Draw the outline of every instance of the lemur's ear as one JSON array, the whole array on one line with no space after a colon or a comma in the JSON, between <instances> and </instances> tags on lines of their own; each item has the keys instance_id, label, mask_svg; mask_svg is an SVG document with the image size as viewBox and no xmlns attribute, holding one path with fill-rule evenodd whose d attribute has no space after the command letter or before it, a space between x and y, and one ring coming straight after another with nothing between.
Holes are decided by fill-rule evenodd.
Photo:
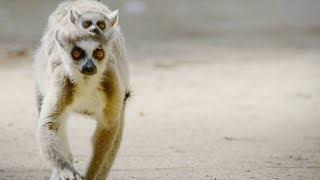
<instances>
[{"instance_id":1,"label":"lemur's ear","mask_svg":"<svg viewBox=\"0 0 320 180\"><path fill-rule=\"evenodd\" d=\"M55 38L58 43L61 47L63 47L67 46L67 37L68 37L66 32L63 30L57 29L55 32Z\"/></svg>"},{"instance_id":2,"label":"lemur's ear","mask_svg":"<svg viewBox=\"0 0 320 180\"><path fill-rule=\"evenodd\" d=\"M71 9L69 13L70 17L70 21L75 24L75 23L80 17L81 16L79 12L75 9Z\"/></svg>"},{"instance_id":3,"label":"lemur's ear","mask_svg":"<svg viewBox=\"0 0 320 180\"><path fill-rule=\"evenodd\" d=\"M114 41L119 35L119 31L118 31L114 28L109 29L111 30L106 31L103 35L105 38L105 43L107 46L112 44Z\"/></svg>"},{"instance_id":4,"label":"lemur's ear","mask_svg":"<svg viewBox=\"0 0 320 180\"><path fill-rule=\"evenodd\" d=\"M114 11L107 15L107 16L109 20L110 26L112 27L118 24L118 14L119 10L116 10Z\"/></svg>"}]
</instances>

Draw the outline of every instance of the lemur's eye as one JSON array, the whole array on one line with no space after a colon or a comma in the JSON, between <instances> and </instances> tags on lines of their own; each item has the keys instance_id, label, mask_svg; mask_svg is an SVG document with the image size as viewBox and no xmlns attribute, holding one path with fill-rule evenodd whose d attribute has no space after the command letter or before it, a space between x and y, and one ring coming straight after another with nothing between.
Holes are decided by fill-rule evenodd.
<instances>
[{"instance_id":1,"label":"lemur's eye","mask_svg":"<svg viewBox=\"0 0 320 180\"><path fill-rule=\"evenodd\" d=\"M101 48L97 48L93 53L93 57L97 59L98 60L102 60L104 57L104 50Z\"/></svg>"},{"instance_id":2,"label":"lemur's eye","mask_svg":"<svg viewBox=\"0 0 320 180\"><path fill-rule=\"evenodd\" d=\"M75 60L81 60L79 59L83 58L84 54L84 51L78 47L74 47L71 53L72 58Z\"/></svg>"},{"instance_id":3,"label":"lemur's eye","mask_svg":"<svg viewBox=\"0 0 320 180\"><path fill-rule=\"evenodd\" d=\"M83 28L87 28L93 23L90 21L84 21L82 24Z\"/></svg>"},{"instance_id":4,"label":"lemur's eye","mask_svg":"<svg viewBox=\"0 0 320 180\"><path fill-rule=\"evenodd\" d=\"M98 21L97 24L100 29L103 30L106 28L106 25L104 21Z\"/></svg>"}]
</instances>

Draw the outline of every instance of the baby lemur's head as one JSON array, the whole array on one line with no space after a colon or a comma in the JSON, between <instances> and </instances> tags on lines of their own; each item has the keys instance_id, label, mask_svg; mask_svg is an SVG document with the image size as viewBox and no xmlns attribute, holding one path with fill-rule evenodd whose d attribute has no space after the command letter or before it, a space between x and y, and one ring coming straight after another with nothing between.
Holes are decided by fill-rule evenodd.
<instances>
[{"instance_id":1,"label":"baby lemur's head","mask_svg":"<svg viewBox=\"0 0 320 180\"><path fill-rule=\"evenodd\" d=\"M105 71L107 63L108 58L110 53L111 44L116 33L99 34L95 34L83 29L74 31L71 33L58 29L55 34L55 38L58 45L58 52L61 56L62 63L68 74L76 78L80 76L83 77L88 77L92 76L96 74L101 74Z\"/></svg>"},{"instance_id":2,"label":"baby lemur's head","mask_svg":"<svg viewBox=\"0 0 320 180\"><path fill-rule=\"evenodd\" d=\"M103 34L109 30L113 27L118 23L118 10L114 11L109 14L106 14L102 12L98 11L88 11L84 13L80 14L77 10L71 8L70 13L70 18L71 22L75 24L75 26L79 29L85 29L96 34Z\"/></svg>"}]
</instances>

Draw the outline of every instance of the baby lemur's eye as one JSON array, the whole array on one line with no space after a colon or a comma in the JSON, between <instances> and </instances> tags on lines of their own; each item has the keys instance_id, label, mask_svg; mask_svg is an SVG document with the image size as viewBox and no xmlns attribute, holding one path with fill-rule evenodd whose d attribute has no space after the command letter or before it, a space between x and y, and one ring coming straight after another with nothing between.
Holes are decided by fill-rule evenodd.
<instances>
[{"instance_id":1,"label":"baby lemur's eye","mask_svg":"<svg viewBox=\"0 0 320 180\"><path fill-rule=\"evenodd\" d=\"M103 30L106 28L105 22L103 21L98 21L97 24L100 29Z\"/></svg>"},{"instance_id":2,"label":"baby lemur's eye","mask_svg":"<svg viewBox=\"0 0 320 180\"><path fill-rule=\"evenodd\" d=\"M79 60L84 57L84 53L85 54L83 50L78 47L74 47L71 53L72 58L75 60Z\"/></svg>"},{"instance_id":3,"label":"baby lemur's eye","mask_svg":"<svg viewBox=\"0 0 320 180\"><path fill-rule=\"evenodd\" d=\"M102 60L104 57L104 50L101 48L97 48L93 53L93 57L98 60Z\"/></svg>"},{"instance_id":4,"label":"baby lemur's eye","mask_svg":"<svg viewBox=\"0 0 320 180\"><path fill-rule=\"evenodd\" d=\"M87 28L93 23L90 21L84 21L82 24L83 28Z\"/></svg>"}]
</instances>

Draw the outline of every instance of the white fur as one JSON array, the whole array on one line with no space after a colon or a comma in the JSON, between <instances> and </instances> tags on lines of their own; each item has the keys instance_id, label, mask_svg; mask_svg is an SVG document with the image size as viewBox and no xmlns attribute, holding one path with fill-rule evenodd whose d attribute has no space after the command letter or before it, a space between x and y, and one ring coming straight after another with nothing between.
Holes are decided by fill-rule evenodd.
<instances>
[{"instance_id":1,"label":"white fur","mask_svg":"<svg viewBox=\"0 0 320 180\"><path fill-rule=\"evenodd\" d=\"M61 3L55 12L49 17L48 26L41 40L41 44L36 52L34 59L34 67L36 86L39 94L44 97L39 117L39 121L37 129L37 136L42 154L50 161L53 166L53 172L50 180L61 179L79 179L80 175L73 172L67 169L59 169L60 165L58 159L64 159L72 165L72 157L66 136L65 127L66 119L71 111L81 113L85 111L93 115L97 120L99 124L104 124L102 117L103 110L108 103L103 93L98 90L104 72L109 69L113 70L119 82L119 93L123 98L125 93L129 88L129 76L127 64L127 59L124 39L120 28L117 23L112 30L112 43L108 47L104 47L106 56L102 63L93 60L97 67L97 73L89 78L85 78L79 71L70 58L69 52L66 52L55 39L54 34L58 28L70 33L74 32L76 29L70 21L68 15L70 8L76 8L81 13L92 9L101 11L108 14L111 13L108 7L96 1L78 0L79 1L65 2ZM62 91L53 83L56 77L54 67L55 63L61 63L66 74L77 86L77 90L73 102L63 114L57 118L53 119L48 119L48 115L57 99L56 92ZM94 41L87 40L79 42L77 45L91 54L98 44ZM49 132L42 126L49 121L60 122L60 128L58 133ZM117 137L117 141L121 141L121 134ZM116 120L120 118L120 112L118 117L114 117Z\"/></svg>"},{"instance_id":2,"label":"white fur","mask_svg":"<svg viewBox=\"0 0 320 180\"><path fill-rule=\"evenodd\" d=\"M85 12L89 10L96 10L104 12L110 14L111 12L108 7L97 1L79 0L77 1L70 1L60 3L57 9L50 15L47 28L41 40L41 45L36 52L34 64L35 68L36 84L40 89L41 93L45 93L47 88L48 74L50 70L50 63L46 61L56 58L57 54L54 54L49 57L48 54L52 46L54 50L61 48L55 43L57 43L54 38L54 34L58 28L66 31L71 32L76 30L74 26L70 21L68 15L70 8L76 8L81 13ZM124 39L120 27L117 23L113 29L115 36L112 52L110 56L117 60L115 65L119 72L123 80L124 86L128 88L129 77L127 63L127 56Z\"/></svg>"}]
</instances>

